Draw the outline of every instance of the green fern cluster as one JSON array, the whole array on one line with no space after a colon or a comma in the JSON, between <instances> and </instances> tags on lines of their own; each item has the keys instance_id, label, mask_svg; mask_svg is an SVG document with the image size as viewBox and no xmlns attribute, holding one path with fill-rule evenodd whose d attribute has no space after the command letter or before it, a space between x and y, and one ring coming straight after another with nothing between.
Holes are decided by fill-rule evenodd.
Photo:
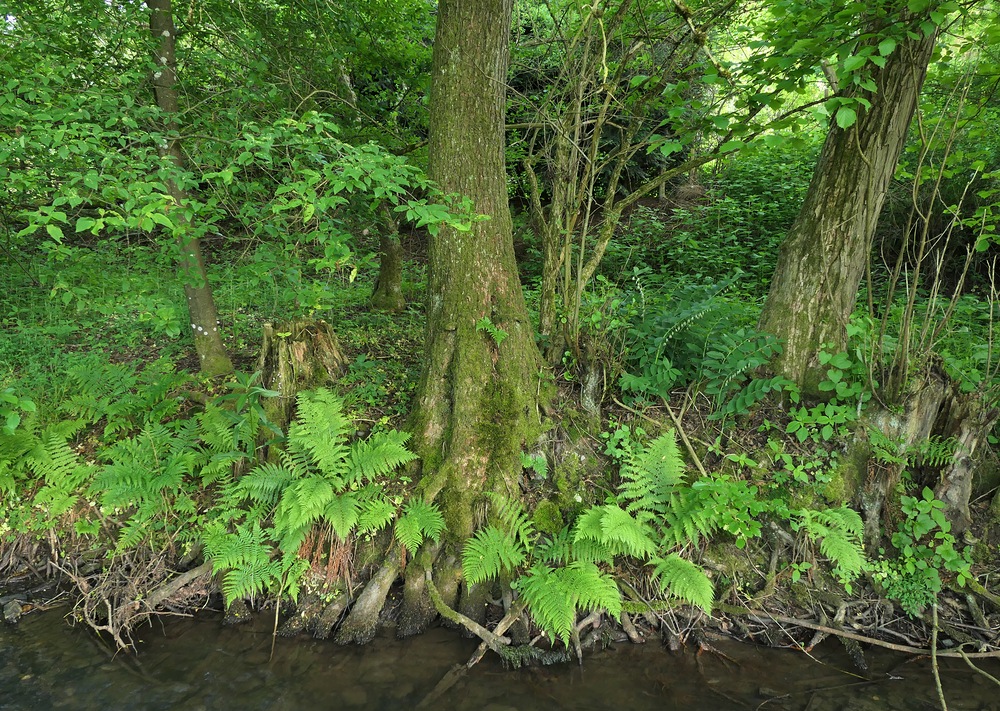
<instances>
[{"instance_id":1,"label":"green fern cluster","mask_svg":"<svg viewBox=\"0 0 1000 711\"><path fill-rule=\"evenodd\" d=\"M4 494L0 508L0 534L8 532L49 531L53 526L55 521L74 506L95 470L82 461L77 453L67 443L82 428L83 423L75 421L64 421L51 424L38 432L32 422L11 433L0 433L0 493ZM26 491L32 493L26 506L22 500Z\"/></svg>"},{"instance_id":2,"label":"green fern cluster","mask_svg":"<svg viewBox=\"0 0 1000 711\"><path fill-rule=\"evenodd\" d=\"M640 395L668 396L670 391L678 382L691 381L698 377L705 354L722 333L732 332L750 318L738 303L720 297L734 285L737 275L716 282L710 281L703 284L686 285L668 294L662 287L647 291L641 288L632 302L625 301L622 308L636 312L624 342L626 365L630 371L620 378L622 390ZM636 309L636 301L641 302Z\"/></svg>"},{"instance_id":3,"label":"green fern cluster","mask_svg":"<svg viewBox=\"0 0 1000 711\"><path fill-rule=\"evenodd\" d=\"M746 414L756 404L772 393L796 389L793 382L781 376L755 377L755 373L782 352L781 342L775 337L745 326L732 332L717 333L702 361L700 378L704 383L704 392L714 398L714 411L709 419L718 420L734 415Z\"/></svg>"},{"instance_id":4,"label":"green fern cluster","mask_svg":"<svg viewBox=\"0 0 1000 711\"><path fill-rule=\"evenodd\" d=\"M438 540L446 525L438 507L418 500L408 501L401 510L385 491L386 478L398 468L416 457L404 447L409 435L395 431L373 434L368 440L349 442L354 427L345 415L342 400L326 388L298 394L296 422L292 423L277 462L262 462L229 487L219 518L236 506L241 514L227 516L236 523L234 531L214 531L212 543L205 546L217 570L228 570L226 596L229 601L279 587L295 597L299 578L308 567L294 561L307 535L315 526L325 526L341 539L373 533L386 527L395 519L396 540L413 551L426 539ZM264 565L260 548L249 546L250 534L275 542L280 555ZM248 524L256 525L269 520L259 536ZM245 557L229 555L229 551L248 552Z\"/></svg>"},{"instance_id":5,"label":"green fern cluster","mask_svg":"<svg viewBox=\"0 0 1000 711\"><path fill-rule=\"evenodd\" d=\"M104 422L103 435L106 441L124 433L131 433L149 423L160 423L176 415L180 404L174 394L190 377L175 371L172 362L162 359L152 362L140 370L134 364L115 363L94 359L70 368L68 372L72 393L64 406L67 413L90 424Z\"/></svg>"},{"instance_id":6,"label":"green fern cluster","mask_svg":"<svg viewBox=\"0 0 1000 711\"><path fill-rule=\"evenodd\" d=\"M574 561L567 565L555 568L538 562L515 582L514 586L522 596L536 623L554 639L560 639L564 645L568 645L578 614L593 610L604 610L617 620L620 616L622 608L621 594L613 578L592 562Z\"/></svg>"},{"instance_id":7,"label":"green fern cluster","mask_svg":"<svg viewBox=\"0 0 1000 711\"><path fill-rule=\"evenodd\" d=\"M684 489L684 464L672 430L643 448L627 448L624 452L618 496L604 505L593 506L581 514L574 523L551 536L539 536L520 503L494 499L495 511L493 521L474 535L463 548L463 574L468 585L477 584L527 569L514 583L539 627L553 638L566 643L579 613L601 608L617 618L622 608L621 594L609 573L602 570L620 556L636 558L652 565L652 576L666 593L711 612L714 596L712 583L702 569L674 552L676 536L666 521L683 519L700 534L707 534L710 525L677 512L678 492Z\"/></svg>"}]
</instances>

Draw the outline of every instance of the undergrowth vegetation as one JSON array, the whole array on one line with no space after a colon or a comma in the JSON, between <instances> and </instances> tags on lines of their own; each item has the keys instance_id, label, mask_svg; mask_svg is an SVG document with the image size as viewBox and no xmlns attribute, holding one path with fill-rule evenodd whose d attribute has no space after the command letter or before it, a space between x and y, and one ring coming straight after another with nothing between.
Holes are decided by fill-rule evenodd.
<instances>
[{"instance_id":1,"label":"undergrowth vegetation","mask_svg":"<svg viewBox=\"0 0 1000 711\"><path fill-rule=\"evenodd\" d=\"M115 194L145 190L133 209L70 220L61 210L76 198L46 184L48 204L19 216L20 258L0 295L0 545L48 540L52 554L116 560L144 551L170 552L172 562L206 560L226 602L296 599L310 587L351 588L359 574L346 561L365 545L383 552L393 545L412 561L424 545L450 542L442 511L415 486L405 426L420 368L426 272L420 256L427 229L444 222L464 230L474 218L459 199L442 206L413 193L434 189L403 160L371 145L349 146L327 115L311 114L246 127L218 154L201 145L201 173L191 211L202 221L219 315L240 373L209 382L194 375L181 285L174 275L175 245L164 237L163 199L141 170L97 181L81 158L68 185L82 184L110 205ZM583 292L581 320L591 362L568 349L556 370L569 425L546 424L553 439L601 437L605 444L600 475L567 483L573 451L561 462L542 450L522 454L524 499L491 497L481 526L459 551L464 584L520 597L539 631L569 647L580 615L599 609L616 619L639 604L623 586L641 587L651 607L691 606L707 615L753 585L711 562L730 546L764 570L763 590L784 579L843 590L868 582L915 618L949 585L961 586L975 577L971 547L953 533L933 481L957 457L958 437L939 435L908 443L901 431L887 434L869 419L878 405L898 414L904 406L881 400L892 377L908 386L939 368L966 394L1000 387L993 343L993 289L982 276L954 299L924 286L890 300L880 314L861 305L848 328L848 349L820 351L822 398L806 398L792 381L768 370L784 344L756 326L780 241L792 223L806 189L818 142L812 138L724 162L699 200L639 206L622 225L593 283ZM282 432L265 415L265 402L276 395L255 374L263 324L292 316L324 317L343 343L347 365L338 382L298 394L294 421ZM389 202L414 233L403 285L409 308L391 316L367 308L376 266L374 235L378 202ZM872 546L849 469L859 440L894 483ZM578 433L568 401L580 394L583 365L601 372L604 419ZM509 335L487 313L471 324L498 353ZM884 264L875 264L868 289L874 292L892 280ZM888 364L913 352L901 378ZM544 526L538 511L561 504Z\"/></svg>"}]
</instances>

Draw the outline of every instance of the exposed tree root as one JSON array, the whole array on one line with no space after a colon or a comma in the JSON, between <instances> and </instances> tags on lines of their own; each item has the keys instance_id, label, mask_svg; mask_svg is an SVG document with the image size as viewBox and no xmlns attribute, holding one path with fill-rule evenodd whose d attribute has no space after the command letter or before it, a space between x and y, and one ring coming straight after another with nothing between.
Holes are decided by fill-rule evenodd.
<instances>
[{"instance_id":1,"label":"exposed tree root","mask_svg":"<svg viewBox=\"0 0 1000 711\"><path fill-rule=\"evenodd\" d=\"M371 641L377 632L379 616L390 588L400 573L401 554L398 548L393 548L382 565L375 573L355 602L348 615L338 631L335 640L338 644L348 644L352 643L363 644Z\"/></svg>"},{"instance_id":2,"label":"exposed tree root","mask_svg":"<svg viewBox=\"0 0 1000 711\"><path fill-rule=\"evenodd\" d=\"M425 580L428 592L436 610L444 618L476 635L492 649L499 653L502 647L510 645L512 640L492 632L474 620L463 614L452 609L445 604L428 571Z\"/></svg>"},{"instance_id":3,"label":"exposed tree root","mask_svg":"<svg viewBox=\"0 0 1000 711\"><path fill-rule=\"evenodd\" d=\"M397 626L397 636L404 638L424 632L437 615L436 611L427 591L426 576L432 573L433 564L440 550L440 545L428 543L421 547L407 568L404 590L402 611Z\"/></svg>"}]
</instances>

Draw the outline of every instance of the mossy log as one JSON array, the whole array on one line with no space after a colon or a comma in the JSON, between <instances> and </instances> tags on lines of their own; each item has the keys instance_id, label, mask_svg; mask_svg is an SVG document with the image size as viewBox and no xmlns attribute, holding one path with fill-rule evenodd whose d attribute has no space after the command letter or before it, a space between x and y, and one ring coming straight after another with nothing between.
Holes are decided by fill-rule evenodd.
<instances>
[{"instance_id":1,"label":"mossy log","mask_svg":"<svg viewBox=\"0 0 1000 711\"><path fill-rule=\"evenodd\" d=\"M280 395L265 402L265 409L270 420L283 430L290 421L296 395L301 391L321 386L337 378L346 368L346 360L340 348L338 339L329 324L322 320L299 319L277 324L266 323L263 328L263 342L258 368L261 373L261 386L277 391Z\"/></svg>"}]
</instances>

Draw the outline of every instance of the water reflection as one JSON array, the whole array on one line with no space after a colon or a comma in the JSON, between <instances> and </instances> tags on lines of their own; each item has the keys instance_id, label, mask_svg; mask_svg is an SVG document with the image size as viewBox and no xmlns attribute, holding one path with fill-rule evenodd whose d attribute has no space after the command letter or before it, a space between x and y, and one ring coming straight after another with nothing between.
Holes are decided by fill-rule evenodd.
<instances>
[{"instance_id":1,"label":"water reflection","mask_svg":"<svg viewBox=\"0 0 1000 711\"><path fill-rule=\"evenodd\" d=\"M386 637L364 647L341 648L331 642L277 639L272 659L270 625L265 621L237 628L223 628L217 620L168 619L145 631L138 656L113 655L85 630L69 628L58 613L26 616L16 628L0 624L0 710L77 709L81 711L182 709L196 711L246 710L305 711L316 709L396 710L414 708L454 664L468 658L476 644L444 629L402 642ZM431 708L480 711L643 710L880 711L939 709L928 662L887 654L871 654L872 680L857 677L847 655L835 641L819 654L819 663L798 652L755 648L719 642L720 655L671 655L655 644L618 646L589 657L582 668L573 664L508 672L489 656ZM950 711L1000 709L1000 689L958 661L944 665L946 693ZM999 664L983 664L993 675L1000 675Z\"/></svg>"}]
</instances>

